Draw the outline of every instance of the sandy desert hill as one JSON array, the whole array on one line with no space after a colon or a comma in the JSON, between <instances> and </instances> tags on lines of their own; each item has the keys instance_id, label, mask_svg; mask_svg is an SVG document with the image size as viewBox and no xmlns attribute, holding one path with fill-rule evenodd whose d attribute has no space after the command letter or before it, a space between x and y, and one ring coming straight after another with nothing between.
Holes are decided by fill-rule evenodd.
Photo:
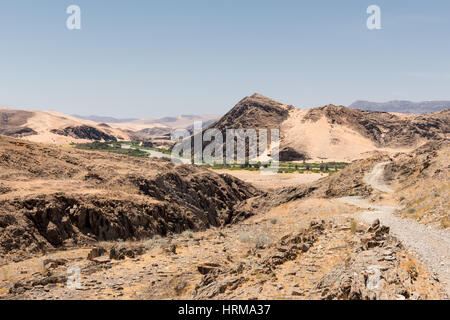
<instances>
[{"instance_id":1,"label":"sandy desert hill","mask_svg":"<svg viewBox=\"0 0 450 320\"><path fill-rule=\"evenodd\" d=\"M27 111L7 109L0 110L0 134L11 136L37 142L60 144L98 140L152 140L166 147L171 147L170 135L176 127L192 130L193 121L203 121L205 128L216 128L225 134L226 130L239 128L250 129L279 129L281 138L280 151L280 159L286 161L312 160L317 161L339 161L348 162L366 157L377 151L393 154L397 152L409 152L427 142L450 137L450 109L428 114L404 114L358 110L333 105L303 110L282 103L258 94L243 99L226 114L217 120L218 115L208 115L198 116L186 115L156 119L143 119L126 122L102 123L85 120L51 111Z\"/></svg>"},{"instance_id":2,"label":"sandy desert hill","mask_svg":"<svg viewBox=\"0 0 450 320\"><path fill-rule=\"evenodd\" d=\"M129 140L130 137L128 133L122 130L113 128L105 124L100 124L90 121L80 119L53 111L31 111L8 109L0 110L0 134L18 138L22 138L30 141L55 144L67 144L73 142L83 142L95 140Z\"/></svg>"},{"instance_id":3,"label":"sandy desert hill","mask_svg":"<svg viewBox=\"0 0 450 320\"><path fill-rule=\"evenodd\" d=\"M356 159L364 158L377 151L393 154L397 152L408 152L424 143L437 139L450 137L450 109L426 115L409 115L390 113L355 110L342 106L329 105L322 107L303 110L282 103L258 94L243 99L225 115L215 123L207 128L217 128L225 134L226 129L244 128L249 129L280 129L280 159L287 161L301 160L306 159L336 161L352 161Z\"/></svg>"},{"instance_id":4,"label":"sandy desert hill","mask_svg":"<svg viewBox=\"0 0 450 320\"><path fill-rule=\"evenodd\" d=\"M0 134L23 139L30 141L54 144L66 144L74 142L79 143L92 141L141 140L161 140L161 143L169 143L171 133L176 129L186 129L190 130L195 121L202 121L205 126L214 122L221 116L215 115L182 115L175 117L168 117L157 119L150 118L140 119L126 119L122 121L111 117L100 117L96 116L84 117L79 117L67 115L53 111L39 111L17 110L4 107L0 109Z\"/></svg>"}]
</instances>

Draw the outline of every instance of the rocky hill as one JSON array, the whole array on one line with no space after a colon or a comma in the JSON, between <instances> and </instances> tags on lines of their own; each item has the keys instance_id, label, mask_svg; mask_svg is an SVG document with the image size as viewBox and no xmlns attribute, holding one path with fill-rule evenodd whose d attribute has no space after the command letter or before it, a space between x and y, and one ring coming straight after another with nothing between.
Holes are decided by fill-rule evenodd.
<instances>
[{"instance_id":1,"label":"rocky hill","mask_svg":"<svg viewBox=\"0 0 450 320\"><path fill-rule=\"evenodd\" d=\"M420 141L429 140L438 140L447 137L450 133L450 109L427 115L413 115L405 117L390 113L354 110L341 106L328 105L324 107L309 110L305 116L303 121L318 121L324 116L330 124L337 126L344 126L354 130L364 137L371 140L378 147L393 147L416 146Z\"/></svg>"},{"instance_id":2,"label":"rocky hill","mask_svg":"<svg viewBox=\"0 0 450 320\"><path fill-rule=\"evenodd\" d=\"M67 144L73 142L131 140L150 141L157 147L172 148L175 142L170 140L171 133L177 128L184 128L192 132L194 121L202 120L204 125L203 131L212 128L220 130L225 140L227 129L269 129L269 141L271 129L280 129L280 160L287 161L313 160L318 161L339 161L350 162L357 159L365 158L378 151L386 152L392 155L398 152L409 152L428 142L450 137L450 109L428 114L404 114L358 110L341 106L330 105L306 110L302 110L258 94L254 94L241 100L227 113L219 119L214 115L195 116L187 115L157 119L142 119L125 122L101 123L81 119L51 111L24 111L1 108L0 113L0 134L31 141L56 144ZM225 155L226 147L225 141L223 145ZM203 148L209 143L204 141ZM247 144L246 148L247 154L249 149Z\"/></svg>"},{"instance_id":3,"label":"rocky hill","mask_svg":"<svg viewBox=\"0 0 450 320\"><path fill-rule=\"evenodd\" d=\"M137 119L133 118L123 119L117 119L112 117L94 116L71 116L52 111L36 111L16 110L0 106L0 134L36 142L55 144L81 143L91 141L112 141L123 140L152 141L156 146L168 148L174 144L170 140L171 133L178 128L192 131L194 121L202 121L205 127L215 122L221 116L215 115L182 115L175 117L168 117L156 119L151 118Z\"/></svg>"},{"instance_id":4,"label":"rocky hill","mask_svg":"<svg viewBox=\"0 0 450 320\"><path fill-rule=\"evenodd\" d=\"M280 160L291 161L308 159L321 160L352 161L356 159L364 158L377 151L387 152L391 154L410 151L426 142L449 137L450 133L450 109L426 115L403 115L388 113L356 110L341 106L329 105L304 111L257 94L255 94L242 100L219 120L206 129L213 128L220 130L225 135L226 129L280 129Z\"/></svg>"},{"instance_id":5,"label":"rocky hill","mask_svg":"<svg viewBox=\"0 0 450 320\"><path fill-rule=\"evenodd\" d=\"M251 96L243 99L226 114L211 126L212 127L224 132L227 129L236 129L240 128L257 129L266 129L279 128L282 122L284 122L289 116L289 112L294 109L294 107L285 105L280 102L270 99L259 94L255 94Z\"/></svg>"},{"instance_id":6,"label":"rocky hill","mask_svg":"<svg viewBox=\"0 0 450 320\"><path fill-rule=\"evenodd\" d=\"M16 137L18 137L36 134L36 132L31 128L25 126L29 118L33 116L33 112L23 111L15 111L7 109L1 110L0 108L0 134Z\"/></svg>"},{"instance_id":7,"label":"rocky hill","mask_svg":"<svg viewBox=\"0 0 450 320\"><path fill-rule=\"evenodd\" d=\"M409 154L400 154L395 156L392 162L386 167L385 178L390 181L398 190L398 199L402 206L402 210L398 213L403 217L413 219L422 223L445 229L450 227L450 159L450 140L442 140L428 143Z\"/></svg>"},{"instance_id":8,"label":"rocky hill","mask_svg":"<svg viewBox=\"0 0 450 320\"><path fill-rule=\"evenodd\" d=\"M256 188L228 175L220 175L192 166L176 166L167 161L136 158L107 153L83 151L75 149L51 147L0 136L0 251L2 255L19 256L56 247L78 245L95 241L124 239L139 239L191 230L202 230L211 226L219 226L235 222L253 213L235 210L233 206L260 193Z\"/></svg>"}]
</instances>

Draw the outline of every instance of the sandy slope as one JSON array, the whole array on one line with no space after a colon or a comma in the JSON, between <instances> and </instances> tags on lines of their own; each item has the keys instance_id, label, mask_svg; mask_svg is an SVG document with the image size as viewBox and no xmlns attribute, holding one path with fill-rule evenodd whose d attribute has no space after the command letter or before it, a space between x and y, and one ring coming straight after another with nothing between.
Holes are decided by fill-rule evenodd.
<instances>
[{"instance_id":1,"label":"sandy slope","mask_svg":"<svg viewBox=\"0 0 450 320\"><path fill-rule=\"evenodd\" d=\"M224 135L228 129L259 129L280 130L280 159L286 161L296 161L305 159L349 162L358 159L365 158L376 152L385 152L389 154L394 154L400 152L409 152L426 142L444 138L450 131L448 123L449 111L427 115L403 115L391 113L367 112L347 108L343 106L328 105L307 110L301 110L258 94L254 94L241 100L227 113L211 127L220 130Z\"/></svg>"},{"instance_id":2,"label":"sandy slope","mask_svg":"<svg viewBox=\"0 0 450 320\"><path fill-rule=\"evenodd\" d=\"M281 128L283 139L283 143L294 149L304 151L314 160L343 161L351 161L367 157L371 153L375 151L381 151L390 153L403 152L410 152L414 148L382 148L378 147L369 139L363 136L359 133L346 126L331 124L324 116L316 122L304 119L307 111L296 109L290 111L290 117L281 124Z\"/></svg>"},{"instance_id":3,"label":"sandy slope","mask_svg":"<svg viewBox=\"0 0 450 320\"><path fill-rule=\"evenodd\" d=\"M315 161L342 161L347 162L368 157L376 152L385 152L391 155L401 152L407 153L427 142L449 137L450 127L449 123L450 111L446 110L438 113L426 115L407 115L391 113L368 112L350 109L343 106L329 105L304 111L258 94L243 99L227 113L209 127L219 129L224 135L227 129L237 128L248 129L281 129L280 160L293 161L308 159ZM153 138L157 136L166 142L166 135L176 128L184 128L192 126L194 122L200 120L205 123L217 119L218 115L186 115L156 119L143 119L122 123L101 124L87 120L83 120L51 111L25 112L28 121L20 127L7 128L14 133L4 133L14 137L21 135L26 139L37 142L64 144L80 139L52 134L51 130L86 125L94 128L110 136L126 140ZM104 135L93 135L91 129L88 134L77 135L83 138L111 138ZM34 130L38 133L32 136L29 130L24 133L20 130L15 134L17 128ZM7 110L1 112L8 113L15 111ZM137 132L145 129L149 132ZM20 121L16 116L15 121Z\"/></svg>"},{"instance_id":4,"label":"sandy slope","mask_svg":"<svg viewBox=\"0 0 450 320\"><path fill-rule=\"evenodd\" d=\"M140 130L156 128L167 129L171 131L175 128L185 128L193 125L194 121L201 121L206 122L218 118L218 115L186 116L171 117L159 119L142 119L134 121L122 123L113 123L101 124L93 121L81 119L54 111L33 111L25 112L29 117L26 122L21 127L33 129L38 134L30 135L23 135L21 138L34 142L58 144L68 144L72 142L87 142L90 140L80 139L76 139L73 137L60 135L50 132L55 129L63 129L69 127L89 126L105 133L113 136L120 140L132 140L129 130L135 132ZM6 110L14 112L14 110L0 107L0 110Z\"/></svg>"},{"instance_id":5,"label":"sandy slope","mask_svg":"<svg viewBox=\"0 0 450 320\"><path fill-rule=\"evenodd\" d=\"M86 142L89 140L81 139L76 139L72 137L59 135L51 132L51 130L58 129L63 129L67 127L72 127L87 126L92 127L100 131L105 132L118 138L121 137L127 140L129 139L128 134L119 129L103 127L92 121L79 119L75 117L54 111L29 111L28 113L30 116L21 127L32 128L38 134L24 136L21 138L34 142L58 144L67 144L73 142ZM4 109L8 111L12 109Z\"/></svg>"}]
</instances>

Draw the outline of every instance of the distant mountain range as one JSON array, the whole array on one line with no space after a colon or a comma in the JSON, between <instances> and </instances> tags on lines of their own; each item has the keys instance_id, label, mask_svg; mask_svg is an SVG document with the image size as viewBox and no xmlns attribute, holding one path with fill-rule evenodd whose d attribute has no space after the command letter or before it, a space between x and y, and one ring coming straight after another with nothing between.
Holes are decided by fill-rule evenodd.
<instances>
[{"instance_id":1,"label":"distant mountain range","mask_svg":"<svg viewBox=\"0 0 450 320\"><path fill-rule=\"evenodd\" d=\"M450 107L450 101L430 101L418 102L404 101L398 100L385 102L383 103L358 100L349 106L349 108L354 109L366 110L370 111L389 112L403 113L414 114L423 114L436 112L444 110Z\"/></svg>"},{"instance_id":2,"label":"distant mountain range","mask_svg":"<svg viewBox=\"0 0 450 320\"><path fill-rule=\"evenodd\" d=\"M144 118L140 119L136 118L117 118L106 116L98 116L94 115L88 116L74 115L72 116L80 119L92 121L99 123L116 124L120 126L120 124L148 125L152 127L155 125L158 126L166 126L172 128L184 128L190 125L195 121L203 121L204 125L208 125L212 123L221 117L220 115L210 114L204 115L179 115L174 117L152 118Z\"/></svg>"},{"instance_id":3,"label":"distant mountain range","mask_svg":"<svg viewBox=\"0 0 450 320\"><path fill-rule=\"evenodd\" d=\"M120 119L112 117L104 116L98 116L94 115L88 116L74 115L72 116L80 119L92 121L102 123L120 123L131 122L139 119L134 118L130 118Z\"/></svg>"}]
</instances>

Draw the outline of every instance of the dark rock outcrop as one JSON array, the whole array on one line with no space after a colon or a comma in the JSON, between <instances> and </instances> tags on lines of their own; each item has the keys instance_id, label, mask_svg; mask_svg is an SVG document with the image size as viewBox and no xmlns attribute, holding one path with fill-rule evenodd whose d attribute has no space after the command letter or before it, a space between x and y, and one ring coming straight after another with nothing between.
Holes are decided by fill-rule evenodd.
<instances>
[{"instance_id":1,"label":"dark rock outcrop","mask_svg":"<svg viewBox=\"0 0 450 320\"><path fill-rule=\"evenodd\" d=\"M225 173L220 175L208 170L188 165L176 166L168 161L78 150L55 148L0 136L0 171L4 180L1 186L5 193L0 202L0 253L16 255L32 253L56 247L90 243L103 240L136 239L150 238L155 235L164 236L189 230L204 230L212 226L221 226L239 221L254 214L252 208L238 208L240 203L262 193L254 187ZM8 197L9 185L17 182L18 177L28 185L45 178L49 185L58 184L58 190L40 183L30 192L25 191L19 196Z\"/></svg>"},{"instance_id":2,"label":"dark rock outcrop","mask_svg":"<svg viewBox=\"0 0 450 320\"><path fill-rule=\"evenodd\" d=\"M103 140L108 141L117 141L116 137L108 134L93 127L85 125L73 127L68 127L61 129L55 129L51 130L52 133L64 136L68 136L72 137L76 139L83 139L99 141Z\"/></svg>"},{"instance_id":3,"label":"dark rock outcrop","mask_svg":"<svg viewBox=\"0 0 450 320\"><path fill-rule=\"evenodd\" d=\"M258 94L253 94L252 96L246 97L239 102L227 113L217 121L202 130L202 137L207 129L214 129L218 130L222 133L223 141L223 154L226 155L226 148L227 130L234 129L242 129L247 130L252 129L256 130L257 139L260 139L258 130L262 129L266 129L268 133L268 140L270 140L270 130L275 129L280 130L281 125L289 116L290 111L295 107L285 105L282 103ZM250 145L246 141L245 150L245 157L248 158ZM292 151L286 150L282 153L288 157L293 155ZM211 142L203 141L203 149ZM190 139L196 139L193 135ZM251 146L256 150L257 146ZM234 149L236 154L236 147Z\"/></svg>"},{"instance_id":4,"label":"dark rock outcrop","mask_svg":"<svg viewBox=\"0 0 450 320\"><path fill-rule=\"evenodd\" d=\"M256 128L260 129L264 128L269 129L274 129L278 128L282 122L288 118L290 110L295 107L285 105L280 102L271 99L258 94L253 95L243 99L225 115L211 126L208 128L216 128L223 132L227 129L235 129L242 128L247 129Z\"/></svg>"}]
</instances>

